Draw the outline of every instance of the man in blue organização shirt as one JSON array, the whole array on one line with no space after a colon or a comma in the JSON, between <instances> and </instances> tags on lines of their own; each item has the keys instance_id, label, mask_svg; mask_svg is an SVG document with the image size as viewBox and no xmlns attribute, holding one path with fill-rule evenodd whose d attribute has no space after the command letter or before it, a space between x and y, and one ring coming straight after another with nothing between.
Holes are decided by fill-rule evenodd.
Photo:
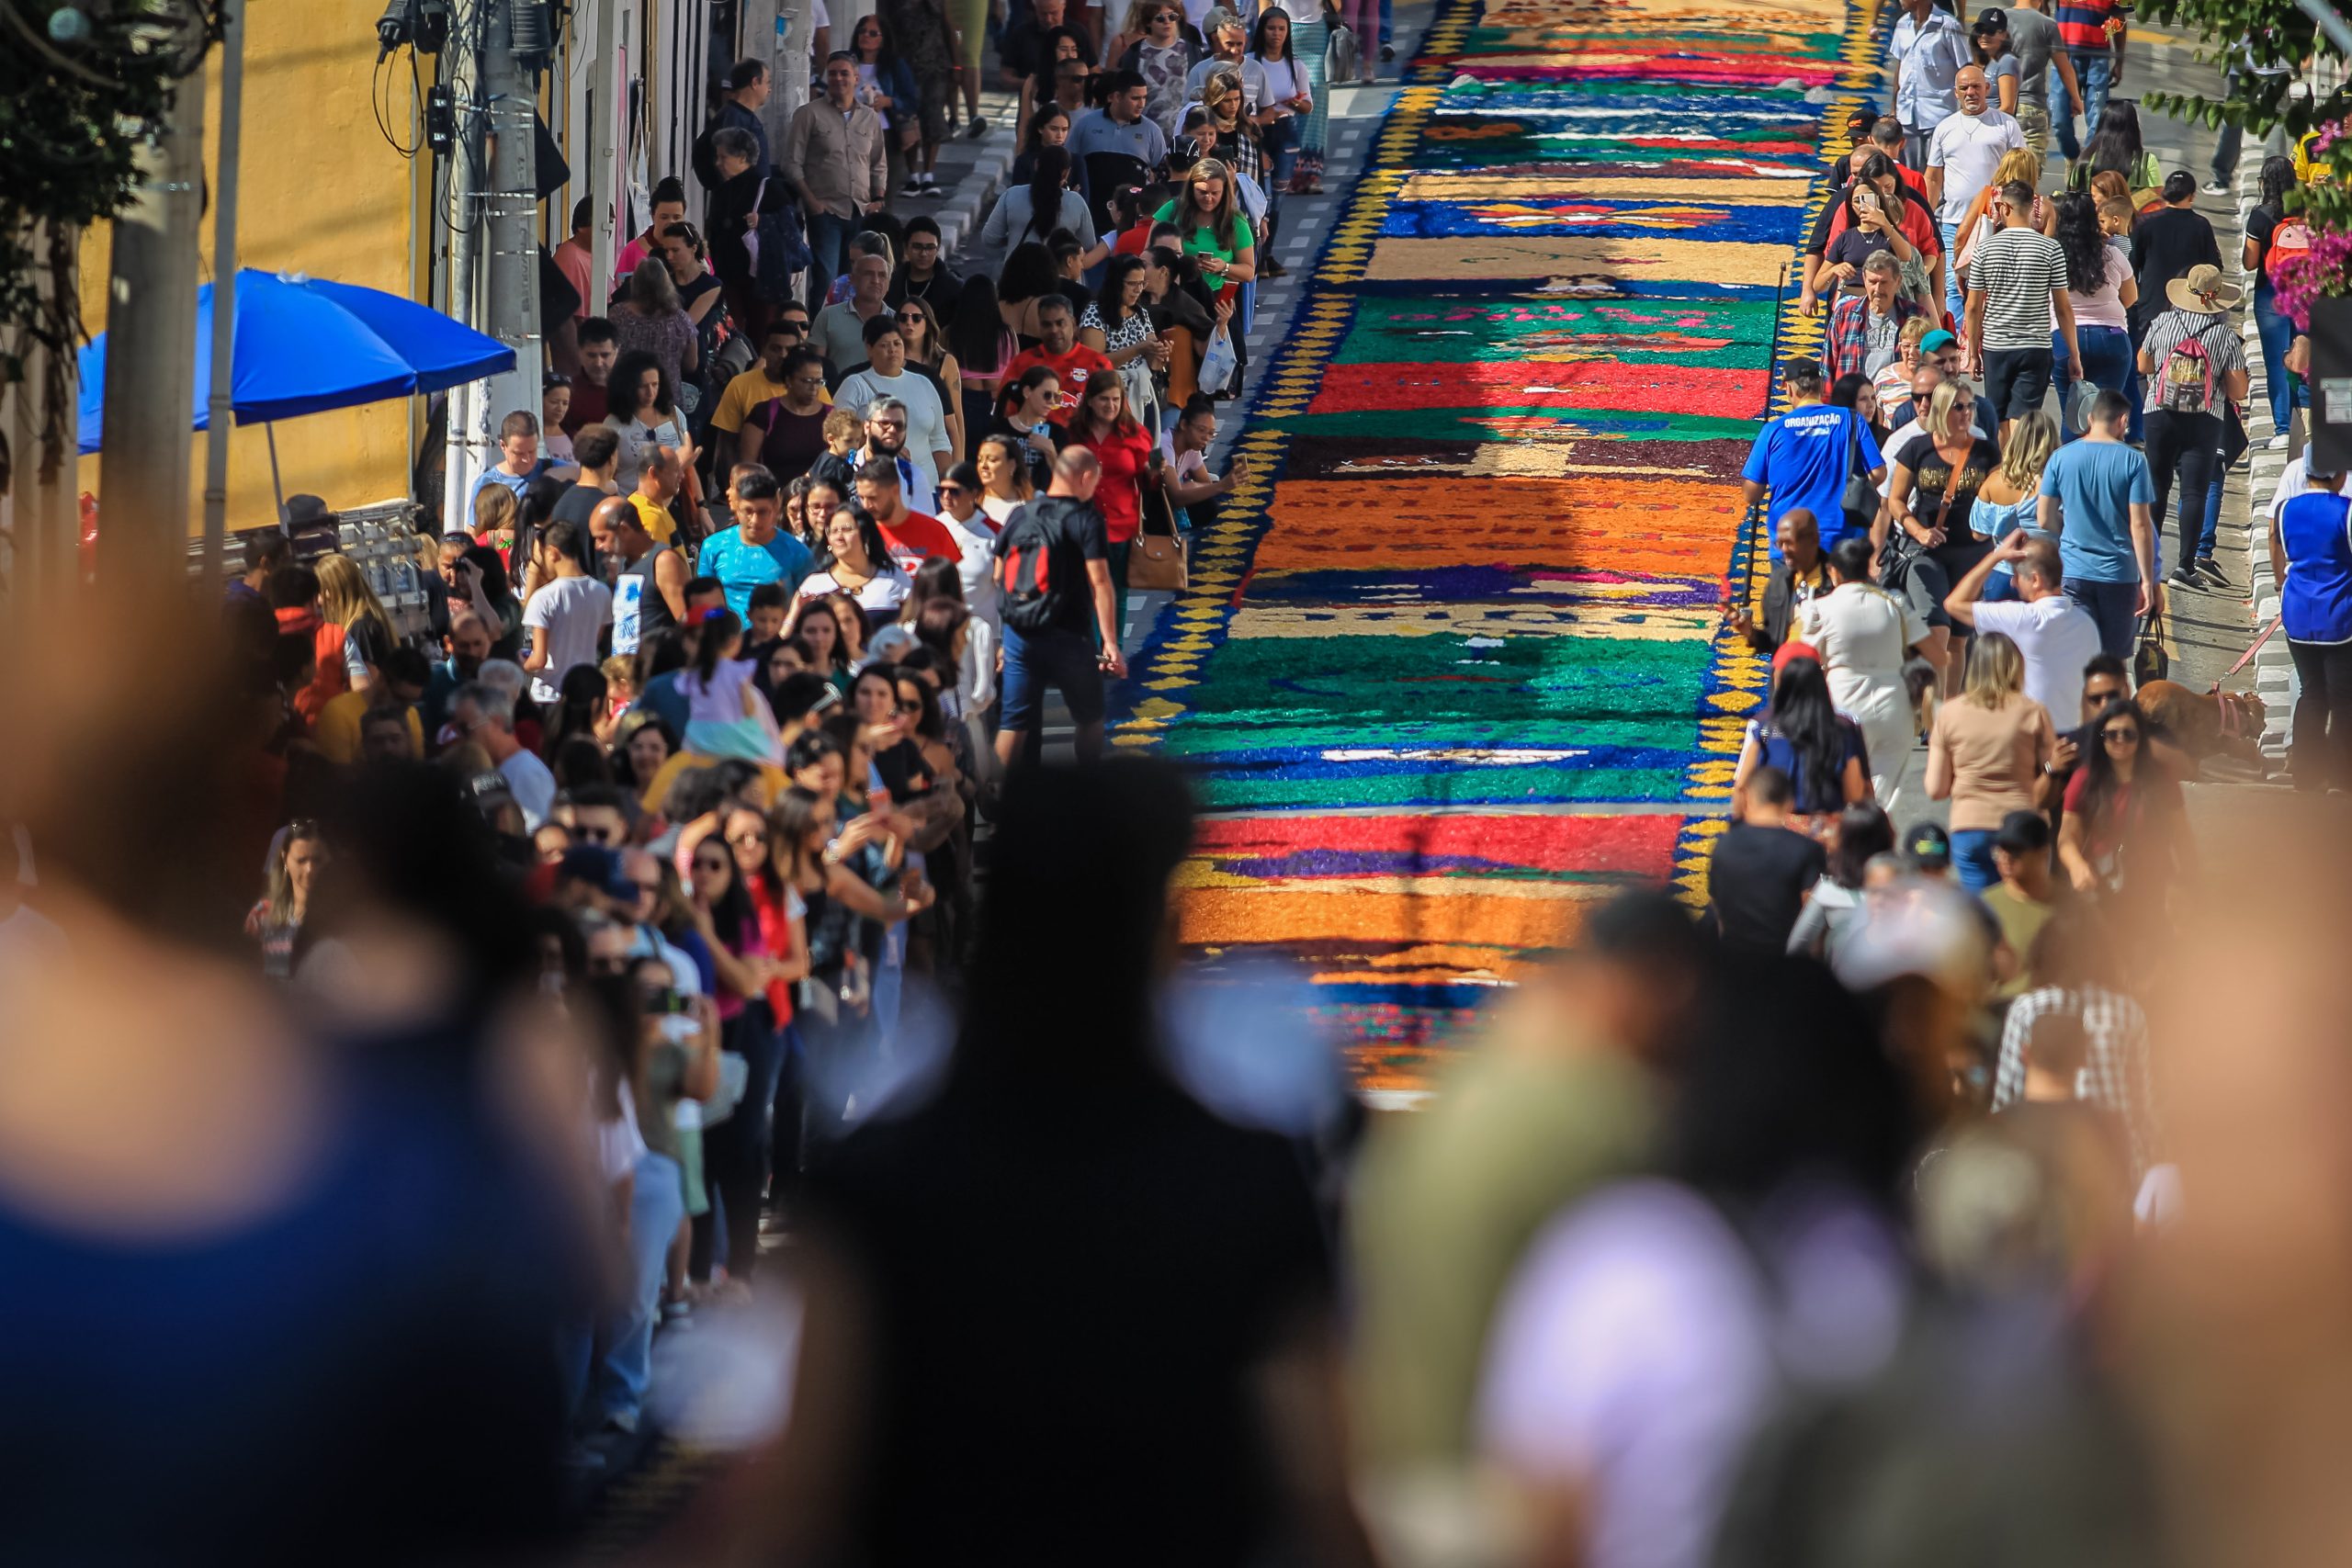
<instances>
[{"instance_id":1,"label":"man in blue organiza\u00e7\u00e3o shirt","mask_svg":"<svg viewBox=\"0 0 2352 1568\"><path fill-rule=\"evenodd\" d=\"M2106 389L2094 403L2084 438L2063 446L2045 467L2040 491L2038 526L2059 541L2066 593L2083 606L2098 626L2102 651L2128 660L2132 655L2138 617L2149 613L2155 580L2153 475L2143 456L2124 441L2132 403L2120 392Z\"/></svg>"},{"instance_id":2,"label":"man in blue organiza\u00e7\u00e3o shirt","mask_svg":"<svg viewBox=\"0 0 2352 1568\"><path fill-rule=\"evenodd\" d=\"M1772 561L1778 562L1777 524L1783 513L1801 507L1812 513L1817 523L1824 554L1849 534L1867 532L1871 518L1856 519L1844 512L1841 500L1857 458L1874 488L1884 479L1884 459L1869 429L1849 409L1826 404L1825 373L1816 359L1792 356L1782 368L1791 411L1767 423L1757 438L1743 471L1747 502L1751 506L1769 496L1766 532Z\"/></svg>"}]
</instances>

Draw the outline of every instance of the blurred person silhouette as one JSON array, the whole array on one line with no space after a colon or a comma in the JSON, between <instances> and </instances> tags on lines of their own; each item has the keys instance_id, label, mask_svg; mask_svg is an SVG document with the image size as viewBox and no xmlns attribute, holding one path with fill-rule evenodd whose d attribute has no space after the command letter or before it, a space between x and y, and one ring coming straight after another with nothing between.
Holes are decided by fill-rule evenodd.
<instances>
[{"instance_id":1,"label":"blurred person silhouette","mask_svg":"<svg viewBox=\"0 0 2352 1568\"><path fill-rule=\"evenodd\" d=\"M1126 761L1022 772L1003 794L956 1049L936 1098L896 1121L868 1121L809 1172L809 1225L797 1258L806 1305L789 1426L756 1479L729 1562L1206 1564L1261 1562L1281 1544L1304 1562L1369 1563L1344 1474L1332 1264L1306 1178L1287 1140L1221 1122L1176 1088L1155 1054L1154 998L1175 953L1169 880L1190 847L1192 809L1180 774L1158 762Z\"/></svg>"},{"instance_id":2,"label":"blurred person silhouette","mask_svg":"<svg viewBox=\"0 0 2352 1568\"><path fill-rule=\"evenodd\" d=\"M1691 1030L1661 1137L1660 1174L1613 1183L1566 1209L1538 1233L1496 1308L1476 1417L1478 1449L1508 1482L1524 1537L1517 1561L1609 1568L1697 1568L1705 1562L1743 1452L1787 1393L1849 1385L1873 1373L1898 1345L1911 1284L1897 1213L1917 1126L1908 1089L1860 1007L1820 965L1796 959L1729 960L1711 1014Z\"/></svg>"},{"instance_id":3,"label":"blurred person silhouette","mask_svg":"<svg viewBox=\"0 0 2352 1568\"><path fill-rule=\"evenodd\" d=\"M1351 1380L1371 1502L1384 1543L1405 1544L1457 1519L1475 1524L1484 1499L1468 1464L1478 1369L1494 1305L1532 1235L1566 1202L1655 1160L1658 1065L1678 1055L1714 954L1690 911L1664 893L1626 894L1596 910L1573 953L1500 1004L1479 1048L1455 1057L1421 1111L1386 1120L1369 1140L1355 1186L1350 1242L1358 1293Z\"/></svg>"},{"instance_id":4,"label":"blurred person silhouette","mask_svg":"<svg viewBox=\"0 0 2352 1568\"><path fill-rule=\"evenodd\" d=\"M0 1447L12 1478L0 1559L23 1562L473 1562L544 1548L559 1518L561 1404L552 1335L567 1293L586 1284L581 1209L554 1121L519 907L495 874L485 831L449 778L417 767L359 773L323 825L338 869L314 888L298 947L332 938L353 952L361 985L332 1010L291 1012L254 971L241 918L279 805L260 789L243 693L221 660L216 617L166 603L132 604L118 590L109 613L17 620L0 709L16 745L0 762L0 819L25 821L40 847L43 904L69 941L34 964L0 959L0 1034L11 1068L0 1080Z\"/></svg>"},{"instance_id":5,"label":"blurred person silhouette","mask_svg":"<svg viewBox=\"0 0 2352 1568\"><path fill-rule=\"evenodd\" d=\"M1966 1128L1921 1171L1917 1201L1919 1253L1941 1288L1927 1293L1895 1358L1865 1384L1790 1401L1749 1452L1717 1541L1715 1568L1966 1568L1993 1562L2018 1568L2173 1562L2148 1445L2099 1339L2111 1316L2132 1240L2132 1191L2120 1129L2103 1111L2052 1100L2022 1105ZM2066 1077L2067 1032L2053 1017L2036 1034L2036 1055L2048 1054L2051 1087Z\"/></svg>"}]
</instances>

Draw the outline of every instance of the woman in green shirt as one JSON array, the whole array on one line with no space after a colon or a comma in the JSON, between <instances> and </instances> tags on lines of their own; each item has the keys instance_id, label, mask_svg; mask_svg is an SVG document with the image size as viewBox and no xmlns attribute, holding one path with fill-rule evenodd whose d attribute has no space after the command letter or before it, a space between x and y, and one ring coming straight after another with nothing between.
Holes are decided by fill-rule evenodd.
<instances>
[{"instance_id":1,"label":"woman in green shirt","mask_svg":"<svg viewBox=\"0 0 2352 1568\"><path fill-rule=\"evenodd\" d=\"M1228 288L1252 279L1256 276L1254 235L1249 220L1238 208L1235 182L1226 165L1216 159L1202 159L1192 167L1182 197L1162 206L1155 215L1155 221L1173 222L1179 229L1184 252L1194 258L1214 296L1222 297Z\"/></svg>"}]
</instances>

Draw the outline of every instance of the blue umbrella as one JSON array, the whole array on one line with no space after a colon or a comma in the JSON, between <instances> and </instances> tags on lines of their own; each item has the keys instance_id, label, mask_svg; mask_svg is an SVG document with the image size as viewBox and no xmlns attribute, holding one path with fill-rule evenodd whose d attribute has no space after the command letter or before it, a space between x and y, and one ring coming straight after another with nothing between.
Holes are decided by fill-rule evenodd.
<instances>
[{"instance_id":1,"label":"blue umbrella","mask_svg":"<svg viewBox=\"0 0 2352 1568\"><path fill-rule=\"evenodd\" d=\"M516 360L513 349L427 307L374 288L245 268L237 273L231 402L237 425L262 423L443 389L511 368ZM80 355L79 451L85 455L100 450L107 336L101 333ZM209 428L213 284L198 290L192 429Z\"/></svg>"}]
</instances>

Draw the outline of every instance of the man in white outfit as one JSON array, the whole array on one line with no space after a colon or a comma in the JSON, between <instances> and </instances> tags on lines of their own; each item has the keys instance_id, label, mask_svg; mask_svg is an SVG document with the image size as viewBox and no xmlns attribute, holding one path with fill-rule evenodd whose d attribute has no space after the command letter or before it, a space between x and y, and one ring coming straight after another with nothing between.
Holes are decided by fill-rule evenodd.
<instances>
[{"instance_id":1,"label":"man in white outfit","mask_svg":"<svg viewBox=\"0 0 2352 1568\"><path fill-rule=\"evenodd\" d=\"M1905 600L1872 581L1871 541L1860 536L1842 540L1828 555L1835 588L1807 603L1801 618L1802 639L1819 651L1837 709L1859 726L1868 750L1873 791L1879 805L1900 829L1904 823L1905 788L1919 728L1916 705L1903 674L1905 663L1928 638L1930 630L1923 615Z\"/></svg>"}]
</instances>

